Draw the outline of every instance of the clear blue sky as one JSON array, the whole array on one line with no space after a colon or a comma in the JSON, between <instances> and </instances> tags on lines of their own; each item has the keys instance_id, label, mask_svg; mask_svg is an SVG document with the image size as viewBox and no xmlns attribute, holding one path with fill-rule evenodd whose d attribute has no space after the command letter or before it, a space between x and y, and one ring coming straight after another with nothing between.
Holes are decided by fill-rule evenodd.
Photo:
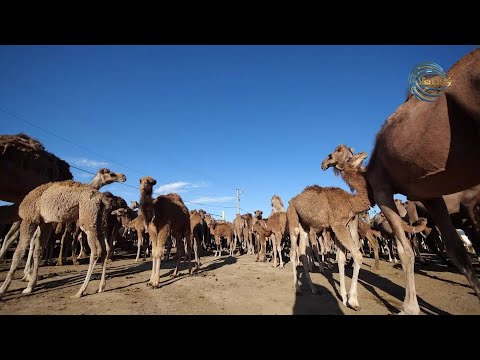
<instances>
[{"instance_id":1,"label":"clear blue sky","mask_svg":"<svg viewBox=\"0 0 480 360\"><path fill-rule=\"evenodd\" d=\"M376 134L384 121L406 98L408 73L416 63L427 61L436 62L446 70L456 61L476 46L0 46L0 108L86 148L95 154L76 147L0 111L0 134L24 132L40 140L47 149L71 164L92 172L103 166L126 174L128 184L138 187L139 177L148 175L157 179L156 190L177 191L185 201L201 202L201 206L186 202L189 209L198 208L220 215L224 209L227 220L233 220L236 211L235 188L242 188L241 208L249 212L259 209L270 214L270 196L280 194L285 204L308 185L348 187L330 170L323 172L319 163L340 143L371 153ZM139 191L119 184L103 188L130 201L139 199ZM84 182L93 177L72 168L75 179Z\"/></svg>"}]
</instances>

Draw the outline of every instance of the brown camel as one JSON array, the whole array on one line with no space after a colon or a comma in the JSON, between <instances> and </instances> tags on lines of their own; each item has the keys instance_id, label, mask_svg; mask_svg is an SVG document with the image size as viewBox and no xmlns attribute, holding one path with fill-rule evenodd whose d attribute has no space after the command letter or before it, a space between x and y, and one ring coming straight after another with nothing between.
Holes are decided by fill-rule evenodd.
<instances>
[{"instance_id":1,"label":"brown camel","mask_svg":"<svg viewBox=\"0 0 480 360\"><path fill-rule=\"evenodd\" d=\"M480 49L476 49L457 61L446 74L451 80L451 84L435 102L425 102L411 97L389 117L377 135L374 149L366 171L366 175L373 198L385 215L396 235L398 249L406 279L406 291L402 313L416 314L420 312L417 299L414 278L414 258L412 249L400 225L401 219L396 209L393 199L394 193L401 193L411 200L417 200L423 203L441 232L448 256L467 278L480 299L480 283L472 267L470 258L451 221L442 195L450 194L468 189L480 184L480 167L476 166L480 159L479 135L480 123Z\"/></svg>"},{"instance_id":2,"label":"brown camel","mask_svg":"<svg viewBox=\"0 0 480 360\"><path fill-rule=\"evenodd\" d=\"M223 251L222 242L222 238L225 238L227 241L227 246L229 249L229 256L233 256L235 249L235 239L232 226L225 222L221 223L214 222L210 222L209 226L211 234L215 237L216 250L215 251L214 256L221 256Z\"/></svg>"},{"instance_id":3,"label":"brown camel","mask_svg":"<svg viewBox=\"0 0 480 360\"><path fill-rule=\"evenodd\" d=\"M358 225L359 237L368 241L369 247L373 249L375 262L373 268L375 270L379 270L380 266L379 261L379 250L378 243L374 235L373 231L374 231L368 223L364 220L363 216L359 217Z\"/></svg>"},{"instance_id":4,"label":"brown camel","mask_svg":"<svg viewBox=\"0 0 480 360\"><path fill-rule=\"evenodd\" d=\"M359 250L358 229L358 219L357 215L369 209L368 196L362 183L365 181L359 169L363 160L367 157L367 153L361 153L349 158L344 153L332 154L322 163L322 168L327 160L340 172L343 178L353 189L357 190L357 194L353 195L341 189L332 187L309 186L301 193L290 200L287 211L287 215L291 246L290 256L294 279L294 288L299 292L296 268L296 260L297 252L304 269L305 275L313 293L317 292L312 282L307 268L306 249L311 228L318 229L330 228L334 233L338 241L338 264L340 276L340 285L343 304L347 306L347 295L345 285L344 267L345 263L345 250L350 250L354 259L354 271L348 300L348 304L354 309L359 310L360 306L357 297L357 283L358 275L362 261L362 255ZM297 240L300 234L299 246Z\"/></svg>"},{"instance_id":5,"label":"brown camel","mask_svg":"<svg viewBox=\"0 0 480 360\"><path fill-rule=\"evenodd\" d=\"M259 261L259 257L261 252L263 255L263 260L261 261L265 262L266 260L266 237L268 237L272 236L273 232L272 231L267 229L263 226L261 222L257 221L253 226L253 231L256 236L257 241L257 256L255 261Z\"/></svg>"},{"instance_id":6,"label":"brown camel","mask_svg":"<svg viewBox=\"0 0 480 360\"><path fill-rule=\"evenodd\" d=\"M11 244L18 238L20 226L20 218L18 214L18 208L21 201L28 193L39 185L54 181L71 180L73 177L69 169L69 164L44 149L44 146L37 140L32 138L25 134L21 133L16 135L0 135L0 200L6 201L14 203L13 205L0 206L0 224L13 224L4 239L0 253L0 260L2 259Z\"/></svg>"},{"instance_id":7,"label":"brown camel","mask_svg":"<svg viewBox=\"0 0 480 360\"><path fill-rule=\"evenodd\" d=\"M180 196L174 193L159 196L155 199L152 199L153 186L156 184L156 180L149 176L140 179L140 209L142 212L152 245L152 255L153 259L151 276L148 284L155 288L159 287L160 277L160 265L166 242L170 234L177 239L177 249L178 253L176 267L173 273L174 278L178 273L179 263L182 257L183 247L183 243L182 238L186 239L189 274L192 274L191 263L191 248L192 250L190 219L189 213Z\"/></svg>"},{"instance_id":8,"label":"brown camel","mask_svg":"<svg viewBox=\"0 0 480 360\"><path fill-rule=\"evenodd\" d=\"M296 256L298 235L300 235L300 243L298 247L299 258L303 265L306 277L312 291L316 293L307 268L306 249L310 228L319 229L328 228L332 230L337 239L338 264L340 277L340 289L343 304L347 306L347 296L344 271L346 256L345 250L350 251L354 260L354 266L351 286L348 298L348 303L355 311L360 309L357 297L357 285L358 275L362 262L358 230L358 215L370 209L370 203L367 190L366 182L361 164L363 160L367 157L367 153L361 153L351 156L352 150L340 144L337 149L322 161L322 170L333 166L336 174L340 173L344 181L349 185L351 189L356 191L355 196L339 188L312 186L308 187L299 195L290 200L287 212L288 223L291 242L291 255L295 287L298 291L298 285L295 260ZM405 223L404 225L406 229L412 228Z\"/></svg>"},{"instance_id":9,"label":"brown camel","mask_svg":"<svg viewBox=\"0 0 480 360\"><path fill-rule=\"evenodd\" d=\"M252 214L248 213L245 214L240 216L246 221L246 228L244 228L243 233L243 237L245 244L245 246L249 255L254 255L254 248L252 238L253 219Z\"/></svg>"},{"instance_id":10,"label":"brown camel","mask_svg":"<svg viewBox=\"0 0 480 360\"><path fill-rule=\"evenodd\" d=\"M241 244L241 249L246 249L246 240L247 240L245 236L246 235L248 231L247 222L240 214L236 214L236 216L233 222L233 225L235 241Z\"/></svg>"},{"instance_id":11,"label":"brown camel","mask_svg":"<svg viewBox=\"0 0 480 360\"><path fill-rule=\"evenodd\" d=\"M273 268L278 266L277 256L277 252L280 263L280 268L284 268L284 265L281 252L282 252L281 242L287 233L287 217L286 212L275 212L271 214L266 222L266 226L269 231L270 229L272 233L271 237L272 241L273 257ZM279 197L277 198L281 201Z\"/></svg>"},{"instance_id":12,"label":"brown camel","mask_svg":"<svg viewBox=\"0 0 480 360\"><path fill-rule=\"evenodd\" d=\"M78 220L80 228L86 233L91 252L89 267L85 280L79 290L73 297L80 298L87 286L95 265L102 254L105 254L102 271L102 276L99 288L99 293L105 289L105 277L107 260L112 250L112 244L106 240L104 232L107 225L107 218L109 213L110 201L105 195L87 185L72 181L63 181L44 184L31 191L22 201L19 208L19 214L22 219L20 230L20 238L12 260L11 267L3 284L0 289L0 295L4 294L10 284L18 264L24 253L28 241L32 237L38 225L40 229L40 236L34 245L32 277L23 293L31 293L37 280L40 250L42 245L48 240L51 230L51 223L66 223Z\"/></svg>"},{"instance_id":13,"label":"brown camel","mask_svg":"<svg viewBox=\"0 0 480 360\"><path fill-rule=\"evenodd\" d=\"M200 260L201 255L202 243L204 235L203 230L204 232L204 220L205 214L197 210L193 210L188 213L190 213L190 218L191 234L193 242L193 246L195 255L196 270L198 271L201 265Z\"/></svg>"}]
</instances>

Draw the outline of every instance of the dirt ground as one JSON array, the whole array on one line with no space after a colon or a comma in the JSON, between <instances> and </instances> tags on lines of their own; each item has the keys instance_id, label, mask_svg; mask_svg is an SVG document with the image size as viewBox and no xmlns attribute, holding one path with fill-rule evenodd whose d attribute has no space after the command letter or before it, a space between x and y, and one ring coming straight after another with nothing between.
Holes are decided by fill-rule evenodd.
<instances>
[{"instance_id":1,"label":"dirt ground","mask_svg":"<svg viewBox=\"0 0 480 360\"><path fill-rule=\"evenodd\" d=\"M381 261L381 270L377 272L372 271L373 259L365 258L359 276L358 294L361 310L357 312L342 305L340 298L338 269L336 265L323 275L314 268L312 279L320 292L314 296L310 293L306 284L302 284L303 294L295 295L291 265L287 263L284 269L274 269L270 263L255 262L255 257L246 255L216 258L212 256L202 257L201 271L193 276L188 276L185 267L181 267L180 275L174 279L169 276L173 272L174 260L161 261L161 288L152 289L146 285L150 275L151 261L135 263L134 256L119 256L108 265L106 291L97 295L101 266L97 265L84 297L77 299L70 298L79 288L84 279L88 265L45 266L40 268L40 279L32 294L22 296L21 291L27 284L22 282L23 268L17 271L8 291L0 302L0 314L339 314L397 314L404 298L404 278L400 265ZM422 314L480 314L480 303L465 277L452 268L440 265L430 258L430 264L417 269L415 275L418 299ZM0 266L0 282L4 280L11 261L6 259ZM348 291L352 269L346 269ZM476 272L480 273L480 266L475 262Z\"/></svg>"}]
</instances>

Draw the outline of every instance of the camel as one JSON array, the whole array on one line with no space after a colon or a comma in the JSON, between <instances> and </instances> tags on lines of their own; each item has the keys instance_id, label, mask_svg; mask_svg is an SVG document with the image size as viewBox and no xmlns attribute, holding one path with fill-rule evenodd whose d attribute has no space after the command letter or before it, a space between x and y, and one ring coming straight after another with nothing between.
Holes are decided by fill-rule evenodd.
<instances>
[{"instance_id":1,"label":"camel","mask_svg":"<svg viewBox=\"0 0 480 360\"><path fill-rule=\"evenodd\" d=\"M240 214L236 214L236 216L233 222L233 225L235 241L236 242L238 241L241 245L241 249L246 249L246 239L245 234L248 238L247 232L248 231L247 222ZM247 230L246 232L245 230L246 228Z\"/></svg>"},{"instance_id":2,"label":"camel","mask_svg":"<svg viewBox=\"0 0 480 360\"><path fill-rule=\"evenodd\" d=\"M21 219L18 214L18 210L19 204L28 193L39 185L54 181L71 180L73 176L70 171L68 163L49 152L45 150L44 146L37 140L23 133L15 135L0 135L0 200L6 201L14 203L13 205L0 206L0 224L12 224L10 230L4 238L0 252L0 261L12 243L18 238Z\"/></svg>"},{"instance_id":3,"label":"camel","mask_svg":"<svg viewBox=\"0 0 480 360\"><path fill-rule=\"evenodd\" d=\"M124 174L111 172L109 168L102 168L98 170L96 176L92 180L89 185L94 189L99 190L103 187L114 182L126 182L126 177ZM70 226L65 226L64 230L63 235L60 242L60 249L59 254L56 265L61 266L64 262L64 250L63 252L65 239L70 233L72 237L72 241L76 240L78 236L79 228L77 224L74 228L71 224ZM76 259L73 259L74 263L76 262ZM72 245L72 250L74 250L73 247Z\"/></svg>"},{"instance_id":4,"label":"camel","mask_svg":"<svg viewBox=\"0 0 480 360\"><path fill-rule=\"evenodd\" d=\"M156 184L156 180L149 176L140 178L140 206L145 222L145 226L148 230L152 246L152 255L153 259L151 276L148 284L155 288L159 287L160 277L160 266L161 260L167 239L170 234L177 239L177 245L178 253L176 267L172 275L177 277L179 264L182 257L183 247L182 238L186 239L189 274L190 276L192 272L191 259L191 250L192 246L191 237L190 216L187 208L178 194L173 193L165 195L160 195L156 199L152 199L153 186Z\"/></svg>"},{"instance_id":5,"label":"camel","mask_svg":"<svg viewBox=\"0 0 480 360\"><path fill-rule=\"evenodd\" d=\"M271 213L269 217L273 214L278 212L282 212L286 213L282 199L277 195L273 195L271 199L271 203L272 209Z\"/></svg>"},{"instance_id":6,"label":"camel","mask_svg":"<svg viewBox=\"0 0 480 360\"><path fill-rule=\"evenodd\" d=\"M204 235L203 231L204 229L204 213L196 210L189 211L190 217L191 235L192 237L195 256L196 270L198 271L200 266L200 262L202 243Z\"/></svg>"},{"instance_id":7,"label":"camel","mask_svg":"<svg viewBox=\"0 0 480 360\"><path fill-rule=\"evenodd\" d=\"M323 160L321 167L325 170L330 167L334 167L334 172L341 175L344 181L349 185L351 189L356 191L355 195L338 188L330 187L323 188L315 185L307 187L303 192L290 200L287 212L288 225L291 241L291 256L295 289L299 292L296 270L296 254L298 250L299 258L303 265L304 271L312 293L316 293L307 268L306 249L310 228L319 229L327 228L332 230L337 240L338 263L340 278L340 291L343 304L357 310L361 309L357 296L357 285L358 275L362 262L358 230L358 215L370 209L370 202L363 170L362 163L367 156L364 152L351 156L354 150L341 144L335 150ZM344 270L346 257L346 250L350 251L354 260L352 281L347 301ZM405 229L415 231L416 229L404 223ZM297 248L297 239L300 234L299 246Z\"/></svg>"},{"instance_id":8,"label":"camel","mask_svg":"<svg viewBox=\"0 0 480 360\"><path fill-rule=\"evenodd\" d=\"M384 213L396 236L399 253L406 280L405 298L402 307L401 314L419 314L420 310L417 300L414 277L414 257L410 244L401 227L401 219L396 209L393 199L393 194L400 193L406 196L408 200L420 201L424 204L442 235L447 253L450 259L466 277L476 294L480 299L480 283L472 267L470 258L450 219L443 195L459 192L480 184L480 168L476 165L480 159L479 135L480 121L480 49L476 49L458 60L445 74L451 79L451 85L444 90L442 95L433 102L425 102L411 97L388 118L377 135L372 155L366 170L366 176L373 199Z\"/></svg>"},{"instance_id":9,"label":"camel","mask_svg":"<svg viewBox=\"0 0 480 360\"><path fill-rule=\"evenodd\" d=\"M291 243L290 258L292 262L292 266L294 281L294 288L300 292L296 269L297 250L299 258L303 265L305 276L312 292L317 292L312 282L307 268L306 249L311 228L318 229L330 228L334 233L338 241L338 264L340 276L340 286L343 305L347 306L347 295L345 287L345 277L344 273L345 259L345 249L350 251L354 260L354 271L348 300L348 304L355 310L361 309L357 297L357 283L358 275L362 261L362 256L358 246L358 219L357 215L369 209L368 196L362 189L361 183L365 180L359 173L359 168L367 153L360 153L349 158L345 156L341 158L336 154L332 154L322 163L322 167L332 164L340 171L343 178L351 187L357 190L357 194L353 195L339 188L329 187L323 188L317 185L305 187L304 191L290 200L287 210L288 225ZM299 245L296 244L299 236Z\"/></svg>"},{"instance_id":10,"label":"camel","mask_svg":"<svg viewBox=\"0 0 480 360\"><path fill-rule=\"evenodd\" d=\"M254 248L252 239L253 231L252 233L253 223L253 219L252 214L248 213L241 215L241 218L245 220L246 224L246 228L244 228L243 233L243 237L245 244L245 246L249 255L253 255L254 253Z\"/></svg>"},{"instance_id":11,"label":"camel","mask_svg":"<svg viewBox=\"0 0 480 360\"><path fill-rule=\"evenodd\" d=\"M281 243L283 239L287 233L287 218L286 211L281 211L283 208L283 204L279 196L274 195L276 198L282 205L281 209L276 209L277 211L272 213L268 218L266 225L267 229L272 231L271 240L272 238L273 260L273 267L278 267L277 252L281 269L284 265L281 252L282 252L282 248ZM273 204L273 196L272 198L272 206Z\"/></svg>"},{"instance_id":12,"label":"camel","mask_svg":"<svg viewBox=\"0 0 480 360\"><path fill-rule=\"evenodd\" d=\"M375 262L374 263L373 270L380 270L379 257L379 250L378 243L374 234L374 230L364 219L365 214L368 215L367 211L366 213L359 217L358 225L359 237L367 240L370 248L373 248Z\"/></svg>"},{"instance_id":13,"label":"camel","mask_svg":"<svg viewBox=\"0 0 480 360\"><path fill-rule=\"evenodd\" d=\"M224 222L222 223L210 222L209 226L211 234L214 236L215 240L216 248L214 256L221 256L223 251L222 244L222 238L225 238L227 241L227 246L229 249L229 256L233 256L235 249L235 238L233 234L233 228L229 224Z\"/></svg>"},{"instance_id":14,"label":"camel","mask_svg":"<svg viewBox=\"0 0 480 360\"><path fill-rule=\"evenodd\" d=\"M262 226L261 222L257 221L253 226L253 231L256 235L257 243L257 256L255 262L259 261L259 258L261 251L263 255L263 260L261 261L265 262L266 260L266 237L268 237L272 236L273 232L269 230Z\"/></svg>"},{"instance_id":15,"label":"camel","mask_svg":"<svg viewBox=\"0 0 480 360\"><path fill-rule=\"evenodd\" d=\"M32 275L27 287L22 293L26 294L32 292L37 280L40 250L42 245L47 241L51 231L51 223L66 223L78 221L80 228L86 233L91 252L88 270L83 284L73 298L80 298L86 289L95 265L102 254L105 254L102 269L102 275L98 291L102 292L105 288L105 277L108 258L112 251L112 245L106 238L105 230L107 226L108 211L111 203L109 198L90 186L69 180L68 181L56 182L44 184L36 188L26 195L19 206L19 214L22 219L20 230L20 238L12 260L11 266L6 278L0 289L0 298L9 287L13 276L24 253L27 243L32 237L37 227L40 227L40 237L36 241L34 246Z\"/></svg>"}]
</instances>

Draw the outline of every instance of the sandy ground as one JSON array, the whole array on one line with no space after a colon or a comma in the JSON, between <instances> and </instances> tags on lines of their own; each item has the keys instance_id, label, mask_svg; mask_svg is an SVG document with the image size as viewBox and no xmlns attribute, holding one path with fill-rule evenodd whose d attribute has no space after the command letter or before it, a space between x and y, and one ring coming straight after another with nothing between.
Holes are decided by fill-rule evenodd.
<instances>
[{"instance_id":1,"label":"sandy ground","mask_svg":"<svg viewBox=\"0 0 480 360\"><path fill-rule=\"evenodd\" d=\"M253 256L243 255L232 258L225 256L218 258L211 256L203 257L201 271L193 276L188 276L185 267L181 267L180 275L174 279L169 276L173 272L174 260L161 261L161 288L152 289L146 285L150 275L151 261L135 263L134 256L118 256L107 268L106 292L97 294L101 269L98 264L83 298L70 300L71 295L77 292L86 274L87 264L41 267L39 272L41 277L33 293L22 296L21 291L27 284L21 281L23 270L18 270L8 291L0 302L0 314L349 314L397 314L404 298L404 279L400 265L381 261L381 271L372 272L373 260L365 257L360 273L358 291L361 310L357 312L342 305L340 298L338 269L336 265L323 275L314 268L312 279L320 293L313 296L309 291L307 285L302 283L303 294L295 295L291 265L287 263L284 269L273 268L270 263L256 263ZM430 265L416 268L417 295L422 314L480 314L480 303L464 276L454 269L439 265L432 260ZM0 266L0 281L4 280L11 261L5 259ZM346 269L348 291L352 269ZM478 275L480 268L477 261L475 267Z\"/></svg>"}]
</instances>

